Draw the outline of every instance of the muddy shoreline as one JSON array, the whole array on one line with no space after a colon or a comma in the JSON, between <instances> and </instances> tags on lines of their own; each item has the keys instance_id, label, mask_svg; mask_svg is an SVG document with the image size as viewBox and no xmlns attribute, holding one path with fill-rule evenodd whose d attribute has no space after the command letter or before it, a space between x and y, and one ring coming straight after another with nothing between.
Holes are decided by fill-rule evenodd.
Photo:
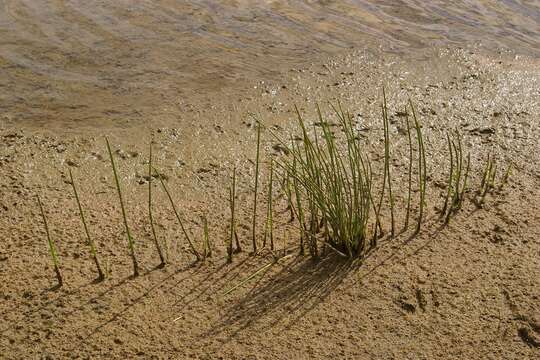
<instances>
[{"instance_id":1,"label":"muddy shoreline","mask_svg":"<svg viewBox=\"0 0 540 360\"><path fill-rule=\"evenodd\" d=\"M358 358L535 358L539 353L540 245L540 152L540 123L540 65L537 58L503 52L496 54L472 47L463 49L439 48L407 56L364 50L289 70L285 80L253 83L239 96L228 94L178 104L164 103L162 108L149 107L132 117L118 114L113 126L90 122L27 122L4 116L0 123L0 238L0 307L1 320L0 358L106 357L111 358L326 358L330 356ZM227 190L233 165L239 170L239 236L245 247L249 248L251 184L255 146L254 117L284 137L295 131L294 104L313 122L316 103L323 104L323 113L330 114L326 101L340 101L356 116L365 133L364 143L376 165L382 130L379 107L383 85L389 95L394 166L401 169L406 160L403 120L399 115L410 96L417 106L426 134L432 185L443 182L446 170L445 132L459 130L477 168L489 153L516 168L508 188L489 197L481 210L469 203L447 228L439 229L435 216L443 191L435 185L429 191L428 221L422 234L411 240L399 237L384 244L362 264L348 263L329 257L316 266L301 257L272 269L265 277L224 298L223 291L269 260L265 254L252 258L244 251L227 267L223 242L228 218ZM204 264L193 265L171 211L165 205L155 207L159 237L166 245L170 265L161 270L153 268L158 264L147 224L145 167L150 136L155 140L155 161L165 175L195 237L200 237L200 215L208 216L216 255ZM138 279L130 279L130 264L103 138L106 134L114 145L143 273ZM108 280L97 285L67 179L67 166L76 174L99 250L112 272ZM44 201L58 245L66 286L53 292L54 278L34 198L38 192ZM267 131L262 135L265 159L283 155ZM285 224L276 231L281 241L295 236ZM156 193L156 203L166 204L164 194Z\"/></svg>"}]
</instances>

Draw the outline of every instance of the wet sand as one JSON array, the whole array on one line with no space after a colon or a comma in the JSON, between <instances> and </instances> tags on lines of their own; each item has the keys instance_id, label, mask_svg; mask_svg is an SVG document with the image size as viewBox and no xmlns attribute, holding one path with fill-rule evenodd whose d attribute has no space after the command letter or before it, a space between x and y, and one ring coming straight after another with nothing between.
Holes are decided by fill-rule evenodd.
<instances>
[{"instance_id":1,"label":"wet sand","mask_svg":"<svg viewBox=\"0 0 540 360\"><path fill-rule=\"evenodd\" d=\"M513 41L513 51L466 44L459 48L451 44L430 49L407 42L415 51L390 51L370 46L355 49L322 51L309 62L303 54L289 61L268 56L253 69L238 63L235 71L215 70L225 77L222 83L201 70L209 65L195 61L175 74L149 74L148 66L164 69L160 62L136 61L130 49L120 61L125 65L103 66L110 79L101 87L92 82L96 68L80 63L76 75L87 69L88 81L70 80L62 73L7 63L4 50L1 70L8 75L0 93L3 99L0 121L0 265L0 358L166 358L281 359L290 358L533 359L539 356L540 300L540 143L540 63L532 48L528 55ZM416 104L425 133L429 174L427 220L420 234L409 239L410 232L385 241L363 262L341 260L329 254L316 265L306 257L292 257L271 268L266 274L224 297L226 290L272 259L266 251L255 257L249 255L254 147L255 143L254 117L262 120L267 127L285 138L296 131L293 104L313 123L316 103L331 117L327 101L341 101L361 125L362 141L378 173L381 169L382 125L380 118L381 87L388 92L395 190L404 189L407 152L404 118L400 115L409 97ZM437 211L442 205L448 166L445 132L456 129L462 133L465 152L470 152L473 165L471 189L479 186L482 166L489 152L503 168L510 163L515 167L508 186L488 196L483 207L473 205L471 190L463 208L447 227L441 227ZM198 245L202 237L201 216L207 216L215 255L205 263L194 263L164 194L154 182L157 231L170 264L161 270L150 234L146 207L148 142L153 138L156 165L167 178L167 183ZM142 275L134 280L103 136L110 138L116 156ZM100 256L111 274L104 283L94 283L95 275L68 180L68 166L74 172ZM224 262L229 214L227 196L232 167L238 168L239 237L245 251L236 255L231 266ZM55 280L34 195L43 198L53 236L58 245L65 286L54 291ZM293 254L298 232L288 221L283 199L276 201L276 242ZM284 156L268 131L263 131L263 186L267 183L267 159ZM31 10L32 2L3 2L15 14ZM398 223L402 224L405 198L397 195ZM154 3L140 2L141 10L160 10ZM265 202L260 202L258 223L264 222ZM106 62L108 57L89 53L88 58ZM167 47L155 43L160 58ZM245 12L263 11L246 6ZM73 10L68 6L63 19Z\"/></svg>"}]
</instances>

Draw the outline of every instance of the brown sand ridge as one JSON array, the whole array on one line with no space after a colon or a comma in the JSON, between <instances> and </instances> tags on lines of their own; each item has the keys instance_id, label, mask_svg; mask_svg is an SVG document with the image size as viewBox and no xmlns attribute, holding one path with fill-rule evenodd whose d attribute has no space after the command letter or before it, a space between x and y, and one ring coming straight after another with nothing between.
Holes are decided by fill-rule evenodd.
<instances>
[{"instance_id":1,"label":"brown sand ridge","mask_svg":"<svg viewBox=\"0 0 540 360\"><path fill-rule=\"evenodd\" d=\"M540 103L540 65L537 59L509 54L485 55L480 51L439 49L406 56L381 55L375 52L355 52L338 59L293 69L289 81L259 83L241 100L227 99L183 105L174 115L152 116L152 128L142 122L123 127L63 129L51 125L49 130L16 124L7 117L0 120L0 359L59 358L148 358L297 359L311 358L400 359L534 359L540 357ZM429 174L427 219L419 235L409 238L410 232L383 241L364 261L347 261L330 252L317 263L300 256L290 256L230 294L223 293L272 259L266 250L250 257L250 220L255 134L252 112L282 137L296 130L292 105L297 104L310 123L314 120L315 102L322 103L325 115L331 113L325 102L339 100L360 120L365 148L370 152L377 173L381 168L382 125L379 110L383 85L389 94L390 128L395 188L404 189L408 150L402 112L409 96L417 106L425 134ZM507 186L488 195L481 209L471 202L471 191L463 208L447 226L442 228L436 210L442 204L448 167L445 132L457 128L473 161L471 188L477 188L488 152L498 159L501 168L512 162L514 169ZM155 164L163 173L198 247L202 237L201 216L207 216L215 254L204 263L194 263L164 194L155 182L155 216L159 240L166 246L169 265L157 270L158 261L147 220L147 150L151 134L154 140ZM131 265L103 135L113 142L142 275L131 279ZM73 169L100 257L111 273L106 281L97 283L68 179L67 168ZM228 235L228 188L233 165L238 169L239 236L245 251L234 256L233 264L226 264L224 242ZM37 193L43 198L53 237L57 243L65 285L54 291L55 279L35 198ZM283 199L276 202L276 243L295 255L297 232L288 222ZM263 188L267 180L267 159L283 156L267 130L263 132ZM399 227L403 222L404 193L396 190ZM260 201L258 224L263 224L265 201Z\"/></svg>"}]
</instances>

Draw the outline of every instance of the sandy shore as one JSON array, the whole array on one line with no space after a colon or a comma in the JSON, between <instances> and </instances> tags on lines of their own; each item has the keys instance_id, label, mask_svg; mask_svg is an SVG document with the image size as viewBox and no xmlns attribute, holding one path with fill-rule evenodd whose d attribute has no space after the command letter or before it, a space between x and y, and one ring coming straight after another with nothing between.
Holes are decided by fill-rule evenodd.
<instances>
[{"instance_id":1,"label":"sandy shore","mask_svg":"<svg viewBox=\"0 0 540 360\"><path fill-rule=\"evenodd\" d=\"M303 358L414 359L532 359L540 356L540 121L540 65L537 59L504 53L487 55L479 49L439 49L398 56L365 51L291 70L287 82L250 84L238 97L216 96L157 110L138 121L119 121L110 126L51 124L45 128L0 117L0 311L0 358L180 358L267 359ZM225 243L229 213L227 195L232 167L237 166L239 179L239 237L245 249L249 248L251 192L255 143L254 116L283 137L294 131L294 103L312 121L316 102L330 115L326 101L340 101L357 117L363 129L365 147L379 167L382 130L379 109L383 85L389 94L393 163L397 174L407 164L404 120L399 115L410 96L418 108L426 136L429 172L428 217L421 233L410 240L406 234L383 242L363 263L343 261L330 255L315 265L307 258L293 257L271 268L266 274L225 297L222 293L271 259L266 252L253 258L246 250L236 256L232 265L225 264ZM510 163L515 167L508 186L488 196L481 209L469 201L447 227L441 228L436 211L441 204L447 168L445 132L459 129L473 161L472 187L478 186L482 164L490 152L504 168ZM202 238L201 215L208 218L215 255L205 263L194 263L165 197L156 183L155 213L158 235L165 248L170 265L160 270L151 238L146 209L147 184L146 169L149 138L154 138L155 162L164 175L195 239ZM126 242L103 135L113 142L143 275L132 280ZM100 256L111 272L106 282L94 283L95 275L68 180L68 166L74 171ZM53 237L57 241L65 286L57 290L40 217L34 195L38 194L44 199ZM278 203L277 243L294 244L296 232L287 222L284 204ZM264 160L282 155L268 131L263 132ZM403 198L398 197L399 219L403 219ZM261 201L259 223L266 205ZM396 177L397 189L405 179Z\"/></svg>"}]
</instances>

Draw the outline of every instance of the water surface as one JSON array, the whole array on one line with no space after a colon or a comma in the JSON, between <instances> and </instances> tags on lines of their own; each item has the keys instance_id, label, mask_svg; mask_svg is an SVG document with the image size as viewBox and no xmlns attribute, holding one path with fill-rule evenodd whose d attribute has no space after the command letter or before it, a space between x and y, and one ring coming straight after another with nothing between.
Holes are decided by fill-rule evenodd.
<instances>
[{"instance_id":1,"label":"water surface","mask_svg":"<svg viewBox=\"0 0 540 360\"><path fill-rule=\"evenodd\" d=\"M290 1L206 0L194 1L160 0L0 0L0 111L10 118L46 121L59 118L76 121L113 117L119 114L133 116L138 108L155 108L174 107L183 99L199 95L210 96L217 91L231 92L255 80L276 79L286 75L287 69L317 61L322 57L345 52L352 48L379 48L393 52L413 52L422 48L438 46L462 46L480 43L491 49L506 48L533 56L540 56L540 1L522 0L401 1L363 0L298 0Z\"/></svg>"}]
</instances>

